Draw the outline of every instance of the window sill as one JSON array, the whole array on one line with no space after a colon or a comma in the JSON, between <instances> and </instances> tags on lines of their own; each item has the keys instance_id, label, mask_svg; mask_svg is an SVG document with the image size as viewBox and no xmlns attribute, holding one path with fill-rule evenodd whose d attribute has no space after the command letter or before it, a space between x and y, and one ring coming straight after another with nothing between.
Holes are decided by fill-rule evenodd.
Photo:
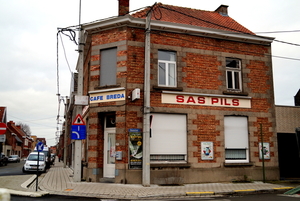
<instances>
[{"instance_id":1,"label":"window sill","mask_svg":"<svg viewBox=\"0 0 300 201\"><path fill-rule=\"evenodd\" d=\"M121 85L108 85L104 86L95 86L94 88L95 90L104 89L108 89L121 87Z\"/></svg>"},{"instance_id":2,"label":"window sill","mask_svg":"<svg viewBox=\"0 0 300 201\"><path fill-rule=\"evenodd\" d=\"M165 163L152 163L150 164L150 168L160 168L158 169L163 168L189 168L192 166L188 163L177 163L167 162Z\"/></svg>"},{"instance_id":3,"label":"window sill","mask_svg":"<svg viewBox=\"0 0 300 201\"><path fill-rule=\"evenodd\" d=\"M228 167L243 166L252 166L255 164L253 162L250 162L246 163L224 163L224 167Z\"/></svg>"},{"instance_id":4,"label":"window sill","mask_svg":"<svg viewBox=\"0 0 300 201\"><path fill-rule=\"evenodd\" d=\"M223 94L226 95L237 95L244 96L248 96L248 93L247 92L235 91L223 91Z\"/></svg>"},{"instance_id":5,"label":"window sill","mask_svg":"<svg viewBox=\"0 0 300 201\"><path fill-rule=\"evenodd\" d=\"M153 89L156 90L162 90L177 91L183 91L183 88L181 87L173 87L159 86L155 85L157 86L153 86Z\"/></svg>"}]
</instances>

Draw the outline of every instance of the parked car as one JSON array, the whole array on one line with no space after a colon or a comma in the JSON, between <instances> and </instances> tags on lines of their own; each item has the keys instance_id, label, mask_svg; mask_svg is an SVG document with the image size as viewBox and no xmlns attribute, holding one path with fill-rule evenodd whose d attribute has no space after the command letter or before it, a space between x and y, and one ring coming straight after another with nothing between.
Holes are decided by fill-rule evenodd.
<instances>
[{"instance_id":1,"label":"parked car","mask_svg":"<svg viewBox=\"0 0 300 201\"><path fill-rule=\"evenodd\" d=\"M8 162L8 157L3 154L2 152L0 155L0 166L6 166Z\"/></svg>"},{"instance_id":2,"label":"parked car","mask_svg":"<svg viewBox=\"0 0 300 201\"><path fill-rule=\"evenodd\" d=\"M44 172L46 171L46 158L44 154L45 153L39 153L39 155L38 156L38 152L31 152L27 158L22 170L23 170L24 174L26 172L33 171L37 171L37 165L39 171Z\"/></svg>"},{"instance_id":3,"label":"parked car","mask_svg":"<svg viewBox=\"0 0 300 201\"><path fill-rule=\"evenodd\" d=\"M17 155L10 155L8 158L8 162L13 162L17 163L20 162L20 157Z\"/></svg>"},{"instance_id":4,"label":"parked car","mask_svg":"<svg viewBox=\"0 0 300 201\"><path fill-rule=\"evenodd\" d=\"M44 146L43 151L39 152L41 153L45 153L44 154L46 158L45 157L46 163L46 168L50 168L51 166L52 164L53 166L51 159L51 155L50 151L48 147ZM37 153L37 149L35 147L34 152Z\"/></svg>"},{"instance_id":5,"label":"parked car","mask_svg":"<svg viewBox=\"0 0 300 201\"><path fill-rule=\"evenodd\" d=\"M55 162L55 159L56 155L52 153L51 154L51 162L53 166Z\"/></svg>"}]
</instances>

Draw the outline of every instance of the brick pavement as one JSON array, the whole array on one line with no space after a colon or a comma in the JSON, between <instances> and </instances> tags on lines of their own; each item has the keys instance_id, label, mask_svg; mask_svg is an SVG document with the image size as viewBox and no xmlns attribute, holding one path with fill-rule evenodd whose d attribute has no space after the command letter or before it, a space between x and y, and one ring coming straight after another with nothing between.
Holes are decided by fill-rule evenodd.
<instances>
[{"instance_id":1,"label":"brick pavement","mask_svg":"<svg viewBox=\"0 0 300 201\"><path fill-rule=\"evenodd\" d=\"M0 177L0 188L5 188L10 189L10 193L13 194L29 196L42 196L46 194L77 196L89 197L108 198L125 198L129 199L146 198L155 198L166 197L170 198L174 197L211 196L220 196L226 194L253 193L270 192L275 192L282 193L292 188L281 184L274 184L258 182L246 183L215 183L193 184L186 184L182 186L164 186L152 185L149 187L144 187L138 184L124 184L106 183L84 182L73 182L73 171L69 168L64 168L62 162L56 162L54 166L49 169L47 173L43 174L39 177L39 189L36 193L34 184L35 175L30 175L10 176Z\"/></svg>"}]
</instances>

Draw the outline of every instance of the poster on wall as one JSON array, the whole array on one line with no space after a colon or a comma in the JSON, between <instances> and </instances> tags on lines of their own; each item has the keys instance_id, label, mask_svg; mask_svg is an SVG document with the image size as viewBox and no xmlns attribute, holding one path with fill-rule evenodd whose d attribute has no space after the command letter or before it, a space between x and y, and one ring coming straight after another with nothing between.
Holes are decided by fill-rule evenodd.
<instances>
[{"instance_id":1,"label":"poster on wall","mask_svg":"<svg viewBox=\"0 0 300 201\"><path fill-rule=\"evenodd\" d=\"M143 154L142 145L142 134L140 129L129 129L129 145L130 155L129 168L132 169L142 169L142 158Z\"/></svg>"},{"instance_id":2,"label":"poster on wall","mask_svg":"<svg viewBox=\"0 0 300 201\"><path fill-rule=\"evenodd\" d=\"M264 159L270 159L270 147L269 143L263 143L263 147L260 145L262 145L260 141L259 146L259 158L262 159L262 151L264 154Z\"/></svg>"},{"instance_id":3,"label":"poster on wall","mask_svg":"<svg viewBox=\"0 0 300 201\"><path fill-rule=\"evenodd\" d=\"M213 148L213 142L201 142L201 159L204 160L212 160L214 159Z\"/></svg>"}]
</instances>

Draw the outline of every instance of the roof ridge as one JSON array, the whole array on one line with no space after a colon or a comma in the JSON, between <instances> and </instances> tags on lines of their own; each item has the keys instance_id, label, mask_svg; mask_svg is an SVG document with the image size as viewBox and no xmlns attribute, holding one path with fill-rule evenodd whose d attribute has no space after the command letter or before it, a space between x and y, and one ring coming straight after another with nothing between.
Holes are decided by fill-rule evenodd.
<instances>
[{"instance_id":1,"label":"roof ridge","mask_svg":"<svg viewBox=\"0 0 300 201\"><path fill-rule=\"evenodd\" d=\"M159 3L162 5L174 7L181 8L189 9L194 10L208 12L218 13L216 11L212 11L200 9L187 7L172 5Z\"/></svg>"}]
</instances>

